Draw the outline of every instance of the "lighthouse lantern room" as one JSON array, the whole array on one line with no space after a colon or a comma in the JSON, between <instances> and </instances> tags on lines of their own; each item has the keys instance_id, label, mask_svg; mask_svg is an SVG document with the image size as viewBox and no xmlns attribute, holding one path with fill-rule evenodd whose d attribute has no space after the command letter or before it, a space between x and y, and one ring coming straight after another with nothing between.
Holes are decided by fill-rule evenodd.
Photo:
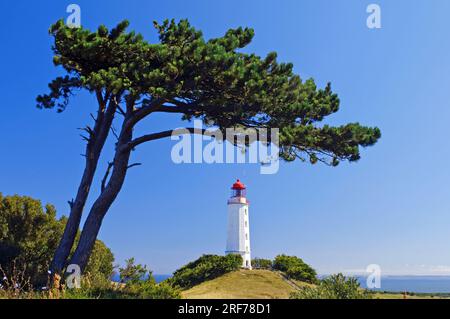
<instances>
[{"instance_id":1,"label":"lighthouse lantern room","mask_svg":"<svg viewBox=\"0 0 450 319\"><path fill-rule=\"evenodd\" d=\"M243 268L251 269L250 237L249 216L249 203L246 197L246 186L238 179L233 185L231 189L232 190L230 199L228 201L228 218L227 237L226 254L238 254L242 256L243 260Z\"/></svg>"}]
</instances>

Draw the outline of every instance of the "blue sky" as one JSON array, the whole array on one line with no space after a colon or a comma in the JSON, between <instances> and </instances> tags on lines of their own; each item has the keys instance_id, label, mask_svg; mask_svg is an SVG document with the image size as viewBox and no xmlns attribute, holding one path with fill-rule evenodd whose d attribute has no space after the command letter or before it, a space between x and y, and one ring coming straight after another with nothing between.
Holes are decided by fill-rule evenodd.
<instances>
[{"instance_id":1,"label":"blue sky","mask_svg":"<svg viewBox=\"0 0 450 319\"><path fill-rule=\"evenodd\" d=\"M47 91L47 83L62 71L53 67L48 27L59 18L67 17L66 6L72 2L81 6L82 26L94 29L102 23L110 27L125 18L130 19L131 27L151 41L157 40L152 25L153 20L188 18L193 25L203 31L206 38L220 36L229 28L243 26L255 28L256 36L246 51L264 55L271 51L278 51L280 61L294 62L295 71L305 78L313 77L321 87L329 80L341 99L341 110L326 122L334 124L358 121L362 124L381 127L383 137L377 145L362 152L362 159L357 163L344 163L336 168L298 163L282 163L277 175L260 175L258 165L177 165L171 162L170 152L174 142L167 139L144 145L133 154L133 160L144 164L129 171L124 188L105 219L100 236L114 252L118 263L132 256L158 273L168 273L204 253L224 253L226 237L226 202L231 184L237 176L246 183L251 204L250 212L252 256L271 257L283 253L300 256L322 273L364 270L368 264L380 264L383 274L450 274L450 179L448 142L450 134L450 46L448 24L449 2L444 0L426 1L365 1L361 0L257 1L41 1L37 4L22 0L0 2L3 24L0 29L2 97L0 123L2 142L0 161L0 193L33 196L56 206L60 214L68 214L67 200L74 196L82 173L84 145L76 130L90 122L89 113L95 109L95 100L86 93L78 94L64 113L35 109L35 96ZM139 128L140 132L151 132L181 126L179 118L168 115L156 115ZM372 31L366 27L366 6L371 3L380 4L382 11L382 29ZM112 144L108 143L97 175L103 175L106 163L112 156ZM89 203L94 200L100 188L100 177L96 177Z\"/></svg>"}]
</instances>

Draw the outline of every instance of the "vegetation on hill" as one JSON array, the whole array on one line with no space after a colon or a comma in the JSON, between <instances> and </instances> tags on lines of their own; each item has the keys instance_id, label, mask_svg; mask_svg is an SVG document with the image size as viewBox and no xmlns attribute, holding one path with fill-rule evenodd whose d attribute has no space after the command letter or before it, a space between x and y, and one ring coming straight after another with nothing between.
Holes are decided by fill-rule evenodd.
<instances>
[{"instance_id":1,"label":"vegetation on hill","mask_svg":"<svg viewBox=\"0 0 450 319\"><path fill-rule=\"evenodd\" d=\"M296 287L292 285L283 278L280 273L273 271L261 269L247 270L242 270L231 272L212 280L204 282L189 289L182 292L182 297L189 299L268 299L287 299L291 293L295 291Z\"/></svg>"},{"instance_id":2,"label":"vegetation on hill","mask_svg":"<svg viewBox=\"0 0 450 319\"><path fill-rule=\"evenodd\" d=\"M81 289L73 289L65 291L64 298L96 298L119 299L177 299L181 297L179 289L173 287L166 282L156 283L154 278L152 272L147 269L147 266L135 263L134 257L127 260L124 268L119 268L120 283L114 284L110 283L107 285L91 285L87 282L83 282Z\"/></svg>"},{"instance_id":3,"label":"vegetation on hill","mask_svg":"<svg viewBox=\"0 0 450 319\"><path fill-rule=\"evenodd\" d=\"M215 255L204 255L194 261L187 264L174 272L173 276L167 281L172 285L176 287L184 288L184 289L192 287L205 281L213 279L232 271L238 270L242 264L242 258L240 255L232 254L223 256Z\"/></svg>"},{"instance_id":4,"label":"vegetation on hill","mask_svg":"<svg viewBox=\"0 0 450 319\"><path fill-rule=\"evenodd\" d=\"M20 275L23 279L21 284L36 287L41 287L47 285L48 271L52 257L56 249L58 242L62 235L67 219L64 217L56 219L56 209L51 205L42 206L41 201L25 196L3 196L0 192L0 260L1 276L3 280L0 284L6 286L12 283L12 277ZM93 253L87 267L87 272L92 280L109 280L113 270L114 257L110 249L102 242L97 240L94 246Z\"/></svg>"},{"instance_id":5,"label":"vegetation on hill","mask_svg":"<svg viewBox=\"0 0 450 319\"><path fill-rule=\"evenodd\" d=\"M147 267L134 263L134 259L127 260L126 266L119 269L122 285L112 285L111 278L113 271L114 256L109 248L102 242L97 240L85 273L81 280L81 289L69 289L64 286L64 277L61 282L61 289L42 290L41 288L48 285L48 270L53 255L63 231L66 221L65 216L57 220L55 208L51 205L42 206L41 201L25 196L4 196L0 195L0 298L152 298L163 299L180 297L179 291L166 283L157 284Z\"/></svg>"},{"instance_id":6,"label":"vegetation on hill","mask_svg":"<svg viewBox=\"0 0 450 319\"><path fill-rule=\"evenodd\" d=\"M283 254L277 256L274 260L272 265L273 269L278 270L285 273L287 277L293 279L310 283L317 283L317 274L315 270L301 259L295 256L288 256Z\"/></svg>"},{"instance_id":7,"label":"vegetation on hill","mask_svg":"<svg viewBox=\"0 0 450 319\"><path fill-rule=\"evenodd\" d=\"M253 268L256 269L264 269L271 270L273 261L269 259L258 258L254 258L251 262Z\"/></svg>"},{"instance_id":8,"label":"vegetation on hill","mask_svg":"<svg viewBox=\"0 0 450 319\"><path fill-rule=\"evenodd\" d=\"M332 275L324 279L320 280L318 284L313 286L305 286L301 287L295 292L291 293L290 298L295 299L372 299L372 294L368 291L361 288L356 278L350 277L346 277L340 273L336 275Z\"/></svg>"},{"instance_id":9,"label":"vegetation on hill","mask_svg":"<svg viewBox=\"0 0 450 319\"><path fill-rule=\"evenodd\" d=\"M373 295L360 288L356 279L347 278L340 274L318 281L314 269L295 256L279 255L273 260L257 258L253 259L253 265L257 270L241 270L242 256L232 254L223 256L213 255L204 255L175 271L173 277L159 284L155 280L152 274L145 265L137 264L133 258L127 259L125 267L119 268L120 284L111 284L110 277L113 271L114 256L109 248L103 243L97 240L87 268L88 272L82 277L80 289L68 289L63 287L59 290L52 289L44 291L38 289L48 283L48 268L66 222L66 218L56 219L56 209L51 205L42 206L41 201L25 196L4 196L0 195L0 271L3 279L0 283L0 298L99 298L168 299L184 297L189 298L285 298L314 299L354 299L369 298ZM387 295L378 295L381 299Z\"/></svg>"},{"instance_id":10,"label":"vegetation on hill","mask_svg":"<svg viewBox=\"0 0 450 319\"><path fill-rule=\"evenodd\" d=\"M287 279L282 272L260 269L258 270L241 270L229 273L212 280L204 282L189 289L182 292L182 297L189 299L224 299L249 298L262 299L266 298L271 299L285 299L289 298L294 299L370 299L374 294L365 290L361 289L355 278L347 278L341 274L331 276L320 281L316 284L311 284L299 281Z\"/></svg>"},{"instance_id":11,"label":"vegetation on hill","mask_svg":"<svg viewBox=\"0 0 450 319\"><path fill-rule=\"evenodd\" d=\"M183 293L183 297L190 298L288 298L290 293L303 286L317 281L315 270L304 262L299 258L294 256L278 255L273 261L269 259L256 258L252 260L253 271L240 269L242 264L242 260L239 255L216 256L212 255L206 255L193 262L183 267L175 273L173 278L168 280L174 283L178 281L178 286L184 289ZM222 261L231 258L235 259L232 263ZM223 267L224 264L230 267ZM188 281L183 279L188 277ZM212 269L216 269L213 273ZM211 276L214 272L215 276Z\"/></svg>"}]
</instances>

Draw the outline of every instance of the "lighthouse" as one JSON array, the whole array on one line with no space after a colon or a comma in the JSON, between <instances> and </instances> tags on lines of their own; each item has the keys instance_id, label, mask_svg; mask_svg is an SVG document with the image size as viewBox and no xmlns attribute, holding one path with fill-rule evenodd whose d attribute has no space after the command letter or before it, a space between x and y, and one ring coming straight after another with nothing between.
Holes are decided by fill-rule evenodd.
<instances>
[{"instance_id":1,"label":"lighthouse","mask_svg":"<svg viewBox=\"0 0 450 319\"><path fill-rule=\"evenodd\" d=\"M228 201L228 218L227 235L226 254L238 254L242 256L243 262L242 268L251 269L250 239L249 214L249 203L246 197L246 186L238 179L232 186L231 191L232 191L230 199Z\"/></svg>"}]
</instances>

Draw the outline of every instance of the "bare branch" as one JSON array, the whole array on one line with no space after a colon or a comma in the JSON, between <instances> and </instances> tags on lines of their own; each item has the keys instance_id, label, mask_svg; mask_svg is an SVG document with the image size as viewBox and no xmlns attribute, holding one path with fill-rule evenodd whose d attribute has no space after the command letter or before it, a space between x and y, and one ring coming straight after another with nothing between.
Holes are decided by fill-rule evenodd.
<instances>
[{"instance_id":1,"label":"bare branch","mask_svg":"<svg viewBox=\"0 0 450 319\"><path fill-rule=\"evenodd\" d=\"M82 134L80 134L81 138L87 142L89 143L90 142L90 138L85 136Z\"/></svg>"},{"instance_id":2,"label":"bare branch","mask_svg":"<svg viewBox=\"0 0 450 319\"><path fill-rule=\"evenodd\" d=\"M134 163L130 165L126 168L129 169L136 166L140 166L143 164L141 163Z\"/></svg>"},{"instance_id":3,"label":"bare branch","mask_svg":"<svg viewBox=\"0 0 450 319\"><path fill-rule=\"evenodd\" d=\"M68 203L70 207L70 209L72 209L74 204L74 200L72 197L72 199L68 201Z\"/></svg>"},{"instance_id":4,"label":"bare branch","mask_svg":"<svg viewBox=\"0 0 450 319\"><path fill-rule=\"evenodd\" d=\"M106 183L110 173L111 169L113 166L114 165L113 162L108 162L108 166L104 176L101 183L101 192L103 192L106 186Z\"/></svg>"},{"instance_id":5,"label":"bare branch","mask_svg":"<svg viewBox=\"0 0 450 319\"><path fill-rule=\"evenodd\" d=\"M84 131L88 133L91 138L94 134L94 130L89 126L87 126L83 128L78 128L78 130Z\"/></svg>"},{"instance_id":6,"label":"bare branch","mask_svg":"<svg viewBox=\"0 0 450 319\"><path fill-rule=\"evenodd\" d=\"M123 115L125 118L126 114L125 111L119 106L121 105L117 105L117 109L119 114Z\"/></svg>"},{"instance_id":7,"label":"bare branch","mask_svg":"<svg viewBox=\"0 0 450 319\"><path fill-rule=\"evenodd\" d=\"M118 141L119 139L119 137L116 130L112 125L111 127L111 131L116 138Z\"/></svg>"}]
</instances>

